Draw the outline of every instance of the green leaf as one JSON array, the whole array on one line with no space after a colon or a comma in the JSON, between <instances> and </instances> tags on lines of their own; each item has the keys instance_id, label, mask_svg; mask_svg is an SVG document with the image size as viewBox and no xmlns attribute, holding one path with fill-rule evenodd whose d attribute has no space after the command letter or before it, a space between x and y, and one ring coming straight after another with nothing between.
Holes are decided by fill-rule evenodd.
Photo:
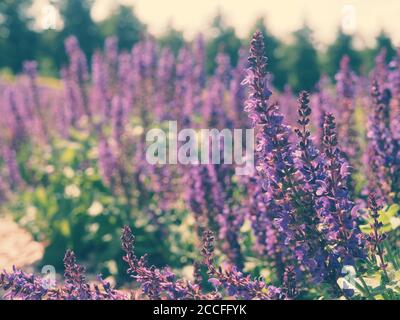
<instances>
[{"instance_id":1,"label":"green leaf","mask_svg":"<svg viewBox=\"0 0 400 320\"><path fill-rule=\"evenodd\" d=\"M72 163L75 158L77 150L72 148L68 148L64 150L61 155L61 161L64 163Z\"/></svg>"},{"instance_id":2,"label":"green leaf","mask_svg":"<svg viewBox=\"0 0 400 320\"><path fill-rule=\"evenodd\" d=\"M63 220L58 221L58 227L60 232L63 236L67 238L70 237L71 233L71 230L69 222L65 219L61 219Z\"/></svg>"},{"instance_id":3,"label":"green leaf","mask_svg":"<svg viewBox=\"0 0 400 320\"><path fill-rule=\"evenodd\" d=\"M386 232L390 232L396 229L400 226L400 218L396 216L400 208L400 206L396 204L394 204L389 207L386 207L379 211L379 216L378 221L382 223L383 225L382 229L381 230L386 233ZM367 224L363 225L360 226L360 230L365 234L369 234L373 231L371 227L370 226L373 222L373 218L368 218L367 220Z\"/></svg>"},{"instance_id":4,"label":"green leaf","mask_svg":"<svg viewBox=\"0 0 400 320\"><path fill-rule=\"evenodd\" d=\"M35 196L36 200L41 207L47 207L48 201L47 194L45 188L41 186L40 186L36 188L35 192Z\"/></svg>"}]
</instances>

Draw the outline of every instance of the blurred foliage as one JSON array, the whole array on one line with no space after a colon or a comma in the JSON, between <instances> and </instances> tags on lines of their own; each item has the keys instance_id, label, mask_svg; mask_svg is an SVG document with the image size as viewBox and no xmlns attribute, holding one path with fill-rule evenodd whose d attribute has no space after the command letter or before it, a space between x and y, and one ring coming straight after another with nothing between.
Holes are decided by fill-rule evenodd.
<instances>
[{"instance_id":1,"label":"blurred foliage","mask_svg":"<svg viewBox=\"0 0 400 320\"><path fill-rule=\"evenodd\" d=\"M158 41L161 47L167 47L171 49L175 56L177 56L179 51L185 44L185 40L182 32L176 29L171 25L169 25L166 30L158 39Z\"/></svg>"},{"instance_id":2,"label":"blurred foliage","mask_svg":"<svg viewBox=\"0 0 400 320\"><path fill-rule=\"evenodd\" d=\"M216 57L219 52L224 52L229 56L231 64L235 66L237 63L239 50L242 46L242 42L236 34L234 27L227 25L226 20L222 13L218 12L212 21L211 26L211 37L208 41L206 48L206 68L208 73L211 74L216 66Z\"/></svg>"},{"instance_id":3,"label":"blurred foliage","mask_svg":"<svg viewBox=\"0 0 400 320\"><path fill-rule=\"evenodd\" d=\"M360 55L353 47L353 36L346 34L339 28L335 41L327 48L326 56L326 60L325 64L327 73L332 79L339 68L340 62L343 56L347 55L350 59L350 65L352 70L359 72L360 70L361 60Z\"/></svg>"},{"instance_id":4,"label":"blurred foliage","mask_svg":"<svg viewBox=\"0 0 400 320\"><path fill-rule=\"evenodd\" d=\"M130 50L133 45L140 41L142 37L146 30L146 26L140 21L134 13L134 9L131 7L122 5L117 8L118 9L106 19L100 23L101 37L116 36L118 39L120 49Z\"/></svg>"},{"instance_id":5,"label":"blurred foliage","mask_svg":"<svg viewBox=\"0 0 400 320\"><path fill-rule=\"evenodd\" d=\"M313 44L312 31L306 24L294 33L294 43L288 46L285 51L286 70L291 70L288 78L288 82L295 92L302 90L312 91L320 76L318 61L318 54Z\"/></svg>"},{"instance_id":6,"label":"blurred foliage","mask_svg":"<svg viewBox=\"0 0 400 320\"><path fill-rule=\"evenodd\" d=\"M33 2L30 0L2 0L0 3L0 68L5 67L9 67L15 72L20 71L24 60L35 58L35 45L38 35L31 30L32 19L27 15L28 9Z\"/></svg>"},{"instance_id":7,"label":"blurred foliage","mask_svg":"<svg viewBox=\"0 0 400 320\"><path fill-rule=\"evenodd\" d=\"M78 38L82 49L87 56L91 56L96 48L102 44L98 25L94 23L90 14L93 1L91 0L61 0L59 3L59 8L64 24L63 28L60 32L59 35L61 42L69 36L74 35Z\"/></svg>"}]
</instances>

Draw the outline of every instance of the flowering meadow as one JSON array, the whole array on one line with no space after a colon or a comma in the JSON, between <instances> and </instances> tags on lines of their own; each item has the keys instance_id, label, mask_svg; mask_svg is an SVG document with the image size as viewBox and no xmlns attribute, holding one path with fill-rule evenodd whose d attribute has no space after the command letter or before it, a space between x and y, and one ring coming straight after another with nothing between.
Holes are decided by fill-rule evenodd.
<instances>
[{"instance_id":1,"label":"flowering meadow","mask_svg":"<svg viewBox=\"0 0 400 320\"><path fill-rule=\"evenodd\" d=\"M88 61L75 36L64 41L69 63L60 70L60 80L44 81L39 77L36 62L28 61L23 64L24 72L13 80L0 80L0 213L12 217L16 223L30 232L35 240L45 244L45 252L37 273L31 274L17 268L0 272L0 299L241 299L400 299L399 211L400 181L400 53L387 65L384 50L378 55L373 72L361 77L351 70L349 58L344 55L333 82L323 76L313 92L279 92L273 87L262 33L255 32L248 48L240 49L238 64L232 68L228 55L217 54L215 71L212 75L206 73L204 39L200 36L182 48L176 56L167 48L160 49L155 40L149 37L136 44L131 51L119 52L117 38L107 38L102 52L96 52ZM235 175L235 164L150 164L146 158L146 133L153 128L166 129L167 121L177 121L179 128L255 129L255 169L252 175ZM43 265L52 265L58 274L54 280L39 272Z\"/></svg>"}]
</instances>

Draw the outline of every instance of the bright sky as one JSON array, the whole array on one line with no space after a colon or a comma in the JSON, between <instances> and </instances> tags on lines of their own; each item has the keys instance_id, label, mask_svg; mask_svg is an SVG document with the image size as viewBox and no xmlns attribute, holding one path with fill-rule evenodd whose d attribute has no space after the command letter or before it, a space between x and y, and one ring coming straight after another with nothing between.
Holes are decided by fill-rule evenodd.
<instances>
[{"instance_id":1,"label":"bright sky","mask_svg":"<svg viewBox=\"0 0 400 320\"><path fill-rule=\"evenodd\" d=\"M116 0L96 0L92 15L97 21L108 15L117 3L130 4L135 7L135 11L139 18L146 23L151 31L157 34L163 32L168 24L172 23L175 27L184 31L186 36L191 37L198 31L204 31L209 25L211 19L220 8L223 12L229 23L235 27L239 35L246 35L257 17L264 16L270 28L276 35L285 38L305 21L315 30L315 39L321 43L328 43L334 38L338 25L342 24L350 32L355 32L360 43L372 44L374 37L384 28L393 38L396 45L400 45L400 0ZM48 0L35 0L35 8L39 8Z\"/></svg>"}]
</instances>

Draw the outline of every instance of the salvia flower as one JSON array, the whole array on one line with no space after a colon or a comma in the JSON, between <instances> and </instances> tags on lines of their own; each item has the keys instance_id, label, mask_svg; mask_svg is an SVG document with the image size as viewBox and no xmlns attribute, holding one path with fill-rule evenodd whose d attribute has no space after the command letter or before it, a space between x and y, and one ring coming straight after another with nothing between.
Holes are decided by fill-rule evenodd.
<instances>
[{"instance_id":1,"label":"salvia flower","mask_svg":"<svg viewBox=\"0 0 400 320\"><path fill-rule=\"evenodd\" d=\"M106 184L112 187L115 183L115 178L117 167L117 162L118 162L110 145L105 137L100 137L98 148L99 160L99 166L102 178Z\"/></svg>"},{"instance_id":2,"label":"salvia flower","mask_svg":"<svg viewBox=\"0 0 400 320\"><path fill-rule=\"evenodd\" d=\"M256 239L255 248L263 257L274 257L280 253L277 245L277 231L268 213L267 207L265 203L261 186L258 177L251 177L251 178L247 185L248 191L248 197L246 205L247 215L248 219L250 220L253 232Z\"/></svg>"},{"instance_id":3,"label":"salvia flower","mask_svg":"<svg viewBox=\"0 0 400 320\"><path fill-rule=\"evenodd\" d=\"M229 296L233 296L242 299L261 299L266 300L278 298L281 291L279 289L272 286L268 287L265 282L261 280L251 279L251 277L237 270L236 266L230 266L224 271L221 267L217 268L214 265L214 236L212 232L207 229L203 234L203 248L202 246L203 263L208 267L208 273L210 277L209 282L216 288L222 287Z\"/></svg>"},{"instance_id":4,"label":"salvia flower","mask_svg":"<svg viewBox=\"0 0 400 320\"><path fill-rule=\"evenodd\" d=\"M125 113L127 109L126 105L125 107L126 101L125 102L124 99L119 96L115 96L112 101L111 119L112 125L112 130L113 138L117 145L121 145L122 142L124 137L125 117Z\"/></svg>"},{"instance_id":5,"label":"salvia flower","mask_svg":"<svg viewBox=\"0 0 400 320\"><path fill-rule=\"evenodd\" d=\"M393 136L393 132L391 129L391 121L390 110L391 92L387 89L381 91L377 81L374 81L372 86L371 93L373 101L373 112L369 118L367 138L368 138L368 146L367 161L369 165L369 170L370 180L369 182L371 191L376 190L382 192L378 195L390 202L398 200L399 186L399 180L400 176L398 171L399 165L399 144Z\"/></svg>"},{"instance_id":6,"label":"salvia flower","mask_svg":"<svg viewBox=\"0 0 400 320\"><path fill-rule=\"evenodd\" d=\"M340 141L341 149L345 154L351 163L353 167L356 167L356 161L358 161L360 156L360 148L358 144L358 140L357 131L355 127L355 107L356 83L357 79L354 73L350 68L350 60L348 56L344 56L340 63L340 69L335 78L337 82L336 86L337 92L337 96L338 114L340 114L338 126L338 134Z\"/></svg>"},{"instance_id":7,"label":"salvia flower","mask_svg":"<svg viewBox=\"0 0 400 320\"><path fill-rule=\"evenodd\" d=\"M350 197L348 186L348 178L350 174L348 163L343 157L338 145L335 120L332 114L327 114L325 118L324 129L324 146L325 166L326 176L324 180L319 181L320 185L318 192L319 197L318 201L320 206L319 211L319 216L323 223L323 230L326 234L328 244L331 244L332 250L329 263L330 265L339 267L344 264L348 264L353 265L355 257L363 257L363 252L362 247L363 245L361 233L358 228L358 220L357 211Z\"/></svg>"},{"instance_id":8,"label":"salvia flower","mask_svg":"<svg viewBox=\"0 0 400 320\"><path fill-rule=\"evenodd\" d=\"M65 271L64 275L65 279L65 288L67 292L69 299L76 300L89 300L91 297L91 292L90 287L86 280L84 267L76 263L76 259L75 255L72 251L68 250L67 251L64 258L64 263Z\"/></svg>"},{"instance_id":9,"label":"salvia flower","mask_svg":"<svg viewBox=\"0 0 400 320\"><path fill-rule=\"evenodd\" d=\"M2 148L2 154L6 165L8 181L10 188L14 190L18 189L23 183L23 181L20 172L19 165L17 161L16 154L15 150L10 147L6 146Z\"/></svg>"},{"instance_id":10,"label":"salvia flower","mask_svg":"<svg viewBox=\"0 0 400 320\"><path fill-rule=\"evenodd\" d=\"M232 116L235 120L235 124L237 128L242 128L247 127L247 118L243 112L243 106L245 102L246 96L246 88L241 85L245 76L245 71L247 64L247 57L245 49L241 49L239 53L239 58L237 66L232 71L232 78L230 82L230 88L231 108L230 108L234 115Z\"/></svg>"},{"instance_id":11,"label":"salvia flower","mask_svg":"<svg viewBox=\"0 0 400 320\"><path fill-rule=\"evenodd\" d=\"M243 85L247 85L249 89L249 96L245 104L245 111L249 113L249 118L256 124L260 119L260 115L267 110L268 104L268 100L272 93L267 87L266 79L267 73L267 59L265 56L264 40L261 32L256 32L253 37L250 48L250 53L248 60L249 67L247 70L247 74L242 83Z\"/></svg>"},{"instance_id":12,"label":"salvia flower","mask_svg":"<svg viewBox=\"0 0 400 320\"><path fill-rule=\"evenodd\" d=\"M378 255L379 259L379 265L385 274L387 280L388 279L387 270L386 272L387 265L384 259L384 254L382 246L383 241L386 239L386 235L382 231L383 224L379 220L380 215L379 212L382 208L377 202L376 195L372 193L369 195L368 202L369 210L372 221L370 225L372 231L367 237L367 241L370 246L371 250L374 254Z\"/></svg>"},{"instance_id":13,"label":"salvia flower","mask_svg":"<svg viewBox=\"0 0 400 320\"><path fill-rule=\"evenodd\" d=\"M287 260L295 259L293 251L288 250L296 241L297 236L302 233L305 226L301 224L297 224L295 220L295 209L293 199L297 183L296 173L297 169L294 164L293 150L289 140L291 133L290 128L283 123L284 118L279 112L278 106L274 103L270 104L268 102L271 92L267 87L266 72L267 59L264 55L264 42L261 32L256 32L253 36L250 49L248 74L243 83L249 86L249 96L246 102L245 108L257 131L256 142L256 168L264 194L264 200L270 217L274 222L279 233L279 242L281 246L282 256Z\"/></svg>"},{"instance_id":14,"label":"salvia flower","mask_svg":"<svg viewBox=\"0 0 400 320\"><path fill-rule=\"evenodd\" d=\"M91 112L90 107L88 102L87 87L87 82L89 78L87 59L84 53L81 49L77 37L71 36L65 40L65 47L69 57L68 76L72 83L72 87L78 103L78 107L80 112L86 114L90 120L91 116Z\"/></svg>"},{"instance_id":15,"label":"salvia flower","mask_svg":"<svg viewBox=\"0 0 400 320\"><path fill-rule=\"evenodd\" d=\"M296 286L296 275L295 270L293 267L289 266L285 268L284 279L284 285L282 289L284 295L286 299L295 299L298 294L298 292Z\"/></svg>"},{"instance_id":16,"label":"salvia flower","mask_svg":"<svg viewBox=\"0 0 400 320\"><path fill-rule=\"evenodd\" d=\"M128 273L140 283L144 294L153 299L160 299L165 296L170 299L214 299L219 296L215 293L203 294L200 289L199 285L181 279L177 279L176 275L168 268L159 269L153 266L147 266L146 256L137 258L134 252L134 243L135 239L129 227L125 226L121 237L122 247L125 253L124 260L129 266Z\"/></svg>"}]
</instances>

